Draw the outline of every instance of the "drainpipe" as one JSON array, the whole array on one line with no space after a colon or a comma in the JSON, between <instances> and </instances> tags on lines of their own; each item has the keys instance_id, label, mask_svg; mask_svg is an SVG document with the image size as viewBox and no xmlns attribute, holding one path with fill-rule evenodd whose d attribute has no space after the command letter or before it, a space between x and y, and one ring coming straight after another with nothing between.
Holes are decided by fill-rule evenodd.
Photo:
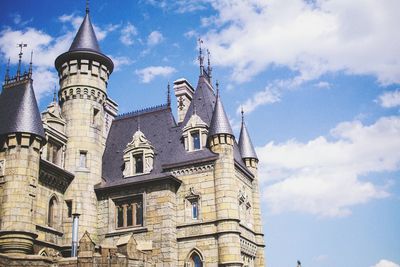
<instances>
[{"instance_id":1,"label":"drainpipe","mask_svg":"<svg viewBox=\"0 0 400 267\"><path fill-rule=\"evenodd\" d=\"M72 236L72 242L71 253L71 257L77 257L78 241L78 237L79 219L80 213L78 213L78 205L75 206L75 212L71 215L73 215Z\"/></svg>"}]
</instances>

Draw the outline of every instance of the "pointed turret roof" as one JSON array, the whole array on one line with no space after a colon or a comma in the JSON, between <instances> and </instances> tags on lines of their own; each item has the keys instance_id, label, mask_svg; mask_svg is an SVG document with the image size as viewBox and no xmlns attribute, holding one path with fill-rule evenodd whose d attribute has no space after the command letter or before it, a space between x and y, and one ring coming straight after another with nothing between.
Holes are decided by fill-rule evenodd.
<instances>
[{"instance_id":1,"label":"pointed turret roof","mask_svg":"<svg viewBox=\"0 0 400 267\"><path fill-rule=\"evenodd\" d=\"M101 51L91 22L88 10L87 10L83 21L75 37L69 50L70 51L92 51L94 52L101 53Z\"/></svg>"},{"instance_id":2,"label":"pointed turret roof","mask_svg":"<svg viewBox=\"0 0 400 267\"><path fill-rule=\"evenodd\" d=\"M250 136L248 132L247 128L244 121L243 114L243 110L242 112L242 122L239 140L239 147L241 154L242 158L251 158L258 159L255 151L251 141Z\"/></svg>"},{"instance_id":3,"label":"pointed turret roof","mask_svg":"<svg viewBox=\"0 0 400 267\"><path fill-rule=\"evenodd\" d=\"M210 137L215 135L218 134L229 134L233 136L233 132L227 116L222 103L220 99L219 93L217 93L216 102L210 125L208 136Z\"/></svg>"},{"instance_id":4,"label":"pointed turret roof","mask_svg":"<svg viewBox=\"0 0 400 267\"><path fill-rule=\"evenodd\" d=\"M114 65L111 59L102 53L92 24L90 19L88 6L86 9L86 14L82 23L68 51L58 56L55 61L55 66L58 71L60 71L62 64L69 60L76 59L78 60L83 59L91 59L99 62L107 67L110 73L113 71Z\"/></svg>"},{"instance_id":5,"label":"pointed turret roof","mask_svg":"<svg viewBox=\"0 0 400 267\"><path fill-rule=\"evenodd\" d=\"M27 79L13 84L8 84L2 88L3 90L0 96L0 136L13 133L29 133L41 137L45 140L45 135L40 115L33 88L31 79Z\"/></svg>"}]
</instances>

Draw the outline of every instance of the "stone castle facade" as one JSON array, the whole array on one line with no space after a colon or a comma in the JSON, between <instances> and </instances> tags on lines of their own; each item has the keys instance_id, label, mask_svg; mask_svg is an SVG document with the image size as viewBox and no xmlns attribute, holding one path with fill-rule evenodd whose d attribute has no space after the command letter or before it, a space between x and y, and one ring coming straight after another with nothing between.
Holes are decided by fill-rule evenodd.
<instances>
[{"instance_id":1,"label":"stone castle facade","mask_svg":"<svg viewBox=\"0 0 400 267\"><path fill-rule=\"evenodd\" d=\"M40 115L33 90L32 67L27 74L19 71L12 77L7 73L0 98L0 266L201 266L264 266L264 247L257 170L258 160L243 120L239 141L235 139L216 86L211 84L211 66L203 67L203 57L200 53L200 73L196 89L185 79L176 80L173 87L178 103L178 119L173 116L169 98L166 104L122 115L117 115L118 106L109 96L107 88L108 80L113 71L113 61L101 52L87 10L86 15L69 50L56 58L55 64L59 77L58 97Z\"/></svg>"}]
</instances>

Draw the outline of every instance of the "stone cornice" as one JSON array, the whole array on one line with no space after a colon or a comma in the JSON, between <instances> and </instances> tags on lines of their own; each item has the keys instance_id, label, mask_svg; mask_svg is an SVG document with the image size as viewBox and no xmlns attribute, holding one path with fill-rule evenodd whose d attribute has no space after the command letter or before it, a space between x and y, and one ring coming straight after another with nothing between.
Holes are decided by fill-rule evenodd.
<instances>
[{"instance_id":1,"label":"stone cornice","mask_svg":"<svg viewBox=\"0 0 400 267\"><path fill-rule=\"evenodd\" d=\"M74 174L71 173L63 169L52 163L42 159L40 161L39 182L45 185L55 189L62 193L64 193L74 178Z\"/></svg>"}]
</instances>

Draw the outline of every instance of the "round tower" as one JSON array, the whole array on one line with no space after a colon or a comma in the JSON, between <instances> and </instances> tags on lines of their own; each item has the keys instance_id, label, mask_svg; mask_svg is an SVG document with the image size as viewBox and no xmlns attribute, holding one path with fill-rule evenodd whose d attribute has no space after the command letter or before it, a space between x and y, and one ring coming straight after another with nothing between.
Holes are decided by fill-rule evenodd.
<instances>
[{"instance_id":1,"label":"round tower","mask_svg":"<svg viewBox=\"0 0 400 267\"><path fill-rule=\"evenodd\" d=\"M237 187L234 179L235 175L234 158L234 136L229 121L225 112L217 90L217 97L210 125L208 136L208 145L212 151L219 154L219 158L216 160L214 168L215 189L216 209L218 240L218 250L219 266L242 266L241 251L240 246L239 215L237 200Z\"/></svg>"},{"instance_id":2,"label":"round tower","mask_svg":"<svg viewBox=\"0 0 400 267\"><path fill-rule=\"evenodd\" d=\"M257 252L255 262L255 266L264 266L265 257L264 256L264 246L265 248L262 226L260 203L259 185L258 178L258 158L255 151L252 143L246 126L244 120L244 113L242 109L242 121L240 135L238 144L243 161L248 169L249 169L254 176L252 184L252 196L253 206L254 226L254 230L256 239L257 247Z\"/></svg>"},{"instance_id":3,"label":"round tower","mask_svg":"<svg viewBox=\"0 0 400 267\"><path fill-rule=\"evenodd\" d=\"M65 199L73 201L73 207L81 207L76 212L81 214L79 224L79 237L87 230L96 241L97 217L97 201L93 186L101 182L102 157L104 149L106 128L104 124L105 111L104 107L107 100L107 88L108 80L114 66L112 60L101 52L89 15L89 10L87 7L85 17L69 50L56 58L55 65L58 72L60 89L58 94L63 118L66 120L66 134L68 138L65 155L65 169L75 174L75 178L67 190ZM71 222L64 222L64 230L67 244L71 243L71 235L72 227Z\"/></svg>"},{"instance_id":4,"label":"round tower","mask_svg":"<svg viewBox=\"0 0 400 267\"><path fill-rule=\"evenodd\" d=\"M35 208L35 200L37 193L37 186L39 174L40 150L45 143L45 135L32 85L31 73L31 67L29 72L21 75L18 67L17 75L11 78L7 75L0 98L0 220L0 253L16 253L29 254L33 252L33 243L37 236L34 220Z\"/></svg>"}]
</instances>

